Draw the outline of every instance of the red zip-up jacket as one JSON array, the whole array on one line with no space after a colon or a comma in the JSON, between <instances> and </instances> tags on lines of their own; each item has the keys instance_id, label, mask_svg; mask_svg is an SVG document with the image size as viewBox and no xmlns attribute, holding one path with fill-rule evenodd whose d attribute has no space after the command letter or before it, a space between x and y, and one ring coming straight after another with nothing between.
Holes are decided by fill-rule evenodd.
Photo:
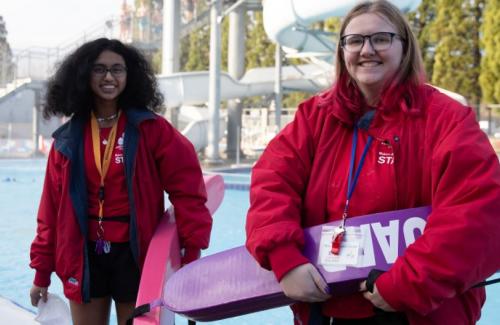
<instances>
[{"instance_id":1,"label":"red zip-up jacket","mask_svg":"<svg viewBox=\"0 0 500 325\"><path fill-rule=\"evenodd\" d=\"M205 205L206 193L200 166L192 144L168 123L164 118L149 111L131 108L124 111L127 116L124 143L124 164L130 208L130 245L134 258L141 269L149 243L164 211L164 192L166 191L175 209L176 222L179 234L181 247L186 249L185 259L194 259L200 249L208 247L212 219ZM49 154L44 185L37 218L37 233L31 247L31 261L30 266L36 270L34 284L41 287L49 286L51 273L55 271L63 283L65 297L78 302L88 302L90 298L88 257L87 253L88 223L88 201L85 175L83 134L84 126L88 118L76 116L54 133L54 144Z\"/></svg>"},{"instance_id":2,"label":"red zip-up jacket","mask_svg":"<svg viewBox=\"0 0 500 325\"><path fill-rule=\"evenodd\" d=\"M367 130L360 130L356 157L360 156L369 135L375 138L369 150L350 203L350 216L431 205L432 209L424 234L375 282L382 297L396 310L405 312L411 324L473 324L479 319L481 307L485 300L485 288L469 289L500 269L500 164L486 136L478 127L473 111L426 85L420 90L425 102L418 115L405 113L403 107L390 112L376 111L372 122ZM247 248L263 267L273 270L279 281L289 271L299 265L310 262L300 252L304 239L302 228L340 219L346 198L347 182L353 132L352 122L341 106L332 102L326 104L319 95L301 104L292 123L286 126L271 142L253 169L249 210L247 218ZM329 299L321 305L325 315L341 318L362 318L373 316L373 306L359 294ZM309 304L298 303L292 306L296 323L308 324Z\"/></svg>"}]
</instances>

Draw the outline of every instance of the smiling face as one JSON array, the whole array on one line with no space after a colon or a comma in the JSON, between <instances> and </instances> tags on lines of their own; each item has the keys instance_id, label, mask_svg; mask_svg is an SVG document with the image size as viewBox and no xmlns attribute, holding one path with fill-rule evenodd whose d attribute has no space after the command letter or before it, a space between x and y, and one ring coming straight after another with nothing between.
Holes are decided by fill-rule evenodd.
<instances>
[{"instance_id":1,"label":"smiling face","mask_svg":"<svg viewBox=\"0 0 500 325\"><path fill-rule=\"evenodd\" d=\"M375 51L366 37L363 46L360 51L355 53L347 51L343 49L344 60L348 73L358 86L369 104L375 104L380 94L385 83L393 77L400 67L403 53L402 41L398 38L394 37L389 48L382 51ZM365 13L353 18L346 27L342 36L353 34L369 35L380 32L388 32L398 34L394 26L381 16L374 13Z\"/></svg>"},{"instance_id":2,"label":"smiling face","mask_svg":"<svg viewBox=\"0 0 500 325\"><path fill-rule=\"evenodd\" d=\"M126 66L125 61L122 56L114 52L105 49L98 57L94 63L93 69L91 71L90 86L95 96L96 104L113 102L112 103L116 104L118 97L123 91L125 88L127 80Z\"/></svg>"}]
</instances>

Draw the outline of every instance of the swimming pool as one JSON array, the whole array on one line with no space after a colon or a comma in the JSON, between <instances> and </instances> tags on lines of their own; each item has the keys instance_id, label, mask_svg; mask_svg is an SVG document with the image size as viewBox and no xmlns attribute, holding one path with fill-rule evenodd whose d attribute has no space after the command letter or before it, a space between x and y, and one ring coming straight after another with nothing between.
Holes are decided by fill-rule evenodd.
<instances>
[{"instance_id":1,"label":"swimming pool","mask_svg":"<svg viewBox=\"0 0 500 325\"><path fill-rule=\"evenodd\" d=\"M251 167L241 167L243 168L220 169L216 170L206 171L205 174L218 174L223 176L225 184L225 189L235 190L239 190L248 191L250 184L250 180Z\"/></svg>"},{"instance_id":2,"label":"swimming pool","mask_svg":"<svg viewBox=\"0 0 500 325\"><path fill-rule=\"evenodd\" d=\"M34 310L29 301L29 293L34 273L28 266L29 262L29 248L35 233L36 223L36 213L42 187L45 167L45 160L0 160L0 230L2 235L0 239L0 247L3 251L0 255L0 295L14 301L29 310ZM233 247L243 245L245 240L244 226L246 213L249 205L248 192L237 187L227 186L224 201L214 216L214 223L210 247L205 251L204 255L212 254ZM225 325L234 324L292 324L291 314L287 306L262 312L209 323ZM489 325L500 324L500 310L493 308L500 306L500 283L487 288L488 299L484 308L482 318L478 324L483 325ZM50 292L63 296L61 284L57 277L53 274ZM229 176L224 175L226 182L237 183L244 178L233 179ZM176 324L186 324L187 322L179 317Z\"/></svg>"},{"instance_id":3,"label":"swimming pool","mask_svg":"<svg viewBox=\"0 0 500 325\"><path fill-rule=\"evenodd\" d=\"M0 257L0 295L11 300L34 312L29 300L29 292L35 272L29 268L29 249L35 233L36 225L36 215L44 178L45 160L0 160L0 230L2 235L0 239L0 246L2 250ZM214 216L214 223L210 246L203 254L212 254L230 248L243 245L245 240L244 226L246 213L249 205L248 192L237 187L227 186L223 202ZM284 307L267 311L219 321L206 324L289 324L293 321L288 308ZM63 297L62 287L57 276L53 275L49 291ZM177 324L187 324L186 320L178 317ZM112 324L116 316L112 313Z\"/></svg>"}]
</instances>

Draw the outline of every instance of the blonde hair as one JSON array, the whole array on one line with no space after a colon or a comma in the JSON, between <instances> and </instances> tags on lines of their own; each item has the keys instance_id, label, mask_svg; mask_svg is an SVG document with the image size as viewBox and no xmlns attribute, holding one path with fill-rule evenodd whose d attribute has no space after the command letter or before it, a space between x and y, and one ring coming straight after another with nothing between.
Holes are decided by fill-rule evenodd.
<instances>
[{"instance_id":1,"label":"blonde hair","mask_svg":"<svg viewBox=\"0 0 500 325\"><path fill-rule=\"evenodd\" d=\"M384 0L369 1L358 4L347 14L342 23L339 35L342 37L347 26L353 18L368 13L373 13L380 16L394 26L397 32L403 39L403 54L399 71L394 77L393 82L400 83L404 83L408 82L416 86L423 84L425 80L425 74L421 55L417 41L406 19L399 9L388 1ZM335 64L336 68L336 81L352 79L344 74L348 74L341 46L340 40L337 45L336 60Z\"/></svg>"}]
</instances>

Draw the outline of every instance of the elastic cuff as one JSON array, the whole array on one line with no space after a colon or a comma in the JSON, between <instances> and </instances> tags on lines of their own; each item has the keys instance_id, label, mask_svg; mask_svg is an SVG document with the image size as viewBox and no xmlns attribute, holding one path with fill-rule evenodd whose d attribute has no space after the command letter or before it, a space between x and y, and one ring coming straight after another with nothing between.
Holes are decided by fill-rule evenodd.
<instances>
[{"instance_id":1,"label":"elastic cuff","mask_svg":"<svg viewBox=\"0 0 500 325\"><path fill-rule=\"evenodd\" d=\"M401 295L401 290L397 289L394 284L390 275L390 270L380 275L375 282L375 284L379 293L386 302L393 308L397 311L405 311L405 306L402 304L400 299Z\"/></svg>"},{"instance_id":2,"label":"elastic cuff","mask_svg":"<svg viewBox=\"0 0 500 325\"><path fill-rule=\"evenodd\" d=\"M302 254L296 245L292 243L288 244L277 247L270 252L268 256L271 266L271 268L275 275L278 281L279 281L290 271L296 267L303 264L310 263L310 261L305 257Z\"/></svg>"},{"instance_id":3,"label":"elastic cuff","mask_svg":"<svg viewBox=\"0 0 500 325\"><path fill-rule=\"evenodd\" d=\"M50 278L51 276L51 272L46 272L36 270L35 277L33 282L34 284L35 285L39 287L47 287L49 286L51 282Z\"/></svg>"},{"instance_id":4,"label":"elastic cuff","mask_svg":"<svg viewBox=\"0 0 500 325\"><path fill-rule=\"evenodd\" d=\"M181 258L181 265L185 265L195 260L200 258L201 254L201 249L193 247L185 247L184 252L184 254Z\"/></svg>"}]
</instances>

